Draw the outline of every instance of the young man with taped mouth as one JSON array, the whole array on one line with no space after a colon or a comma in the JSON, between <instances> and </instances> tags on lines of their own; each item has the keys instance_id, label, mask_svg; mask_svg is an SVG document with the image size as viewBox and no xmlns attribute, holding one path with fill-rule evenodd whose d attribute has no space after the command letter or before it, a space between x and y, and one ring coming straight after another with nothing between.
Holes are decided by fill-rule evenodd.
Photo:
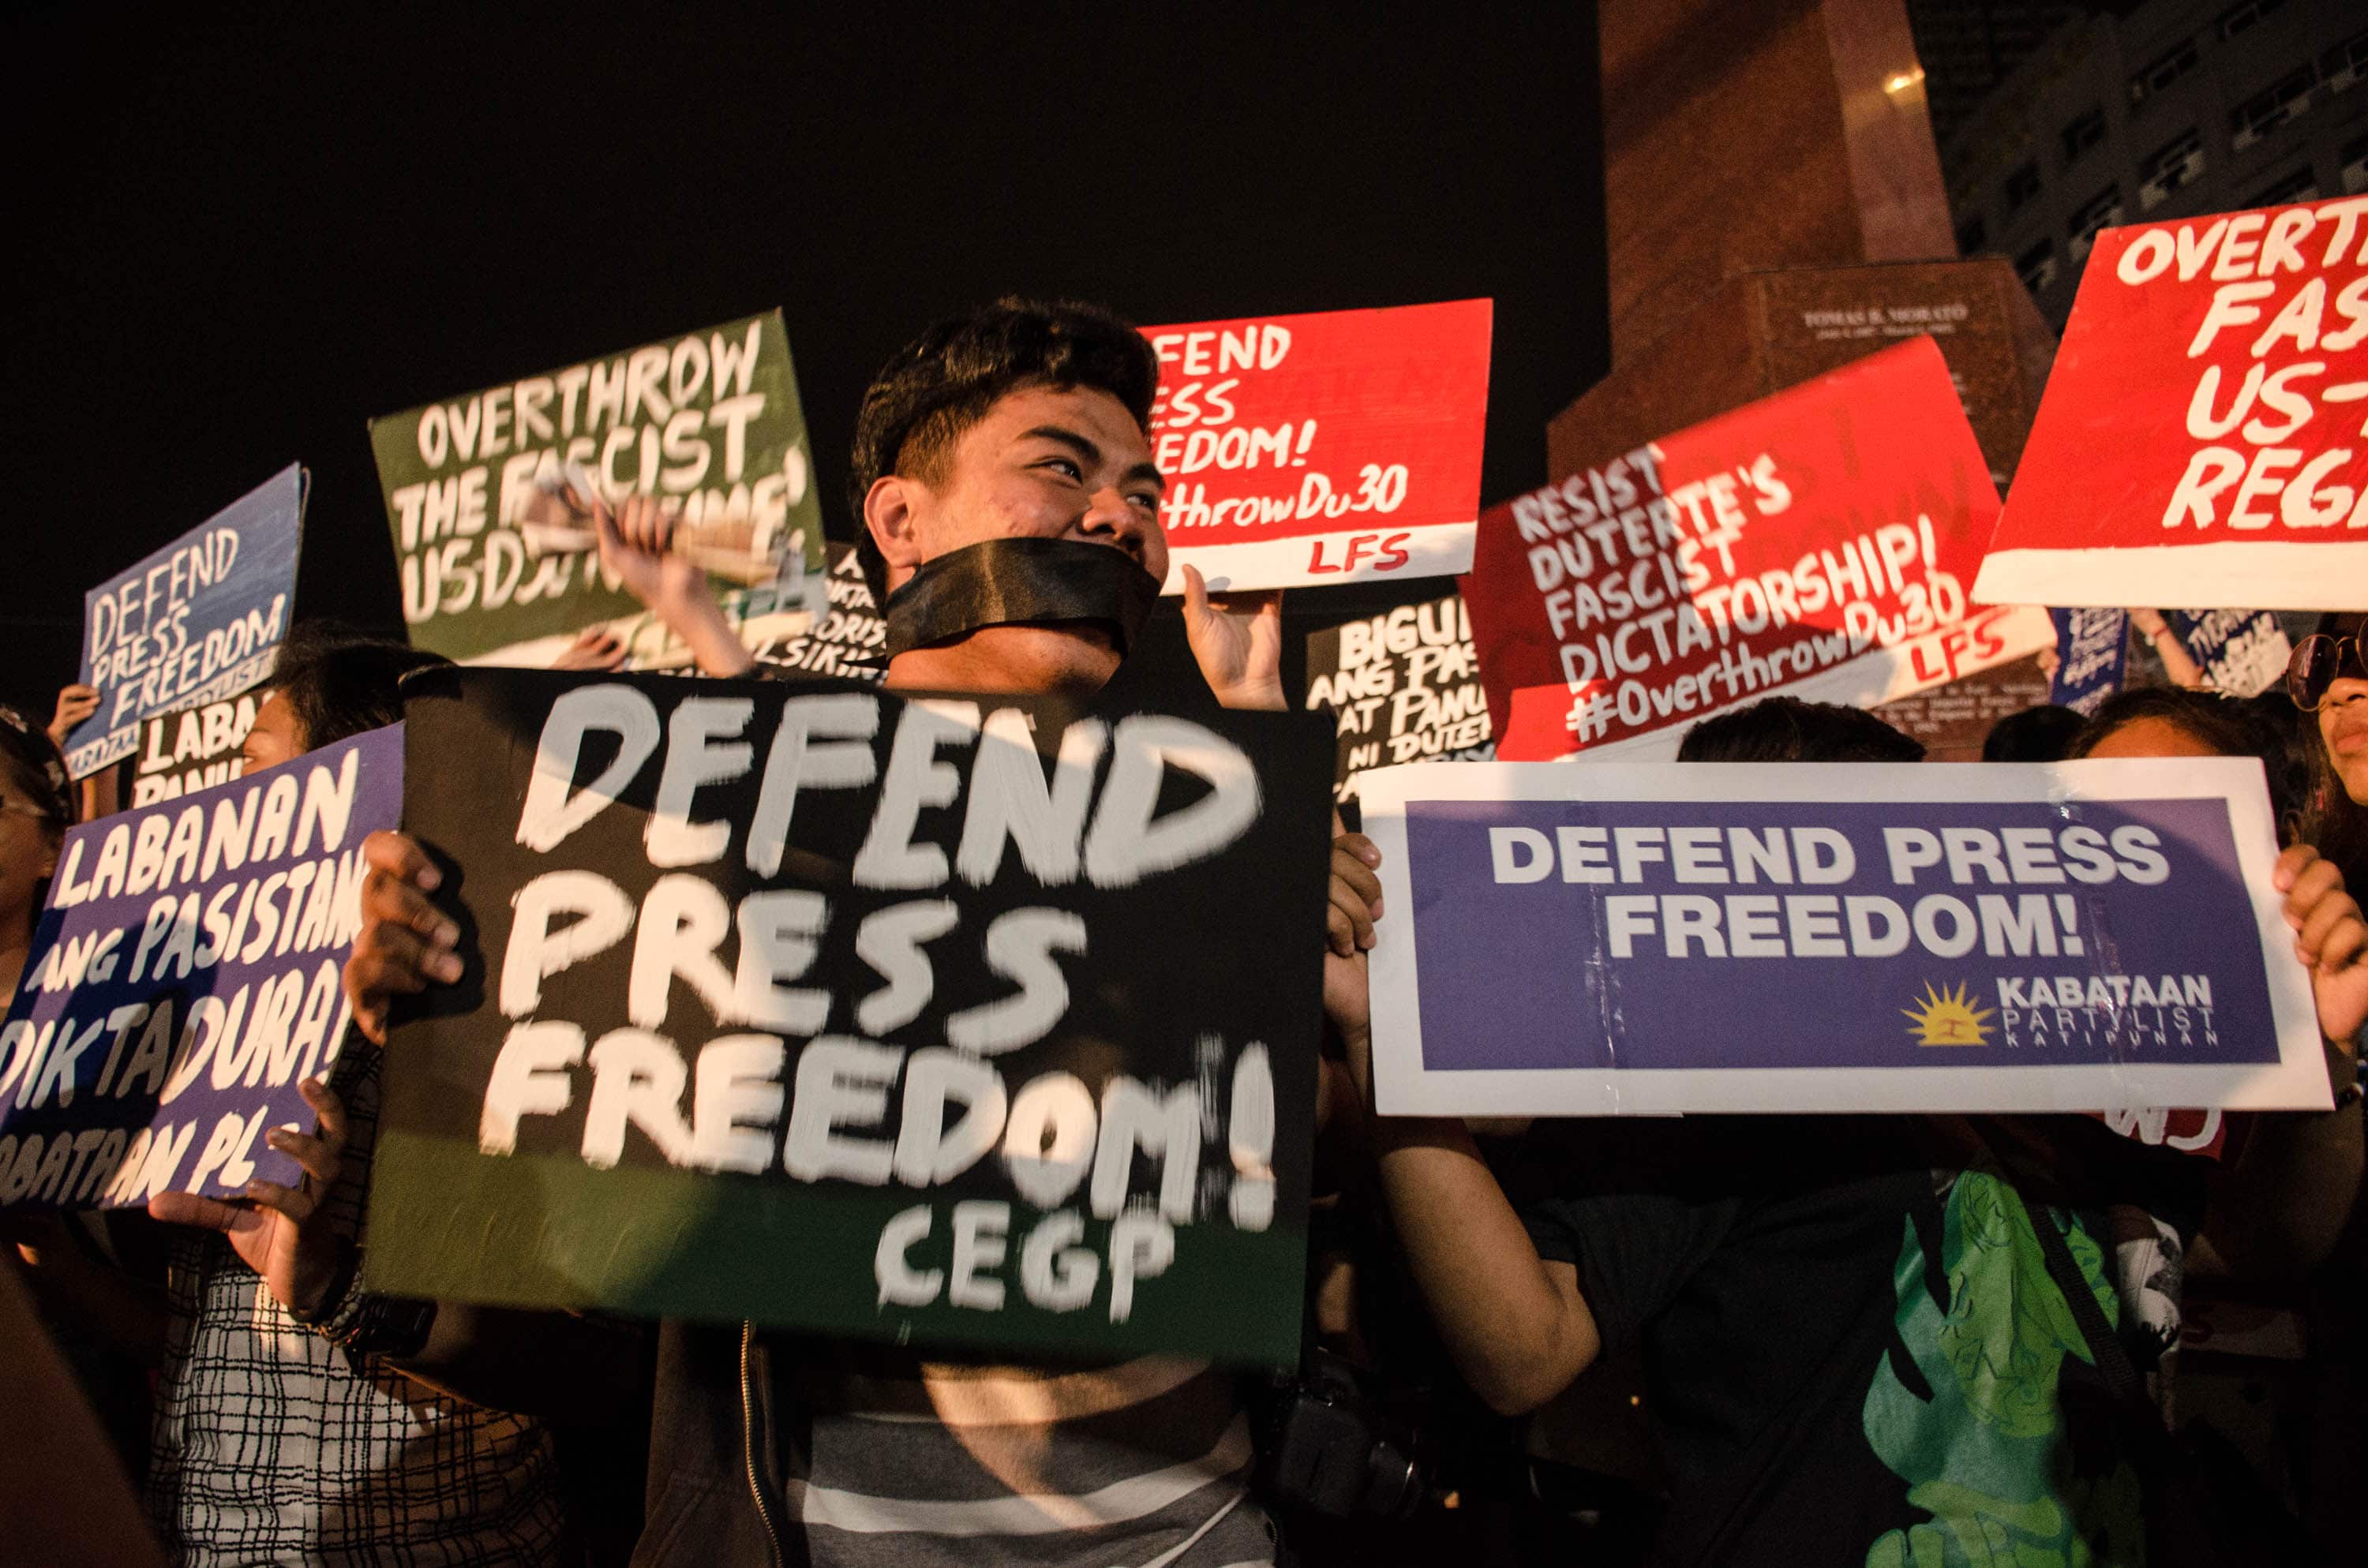
<instances>
[{"instance_id":1,"label":"young man with taped mouth","mask_svg":"<svg viewBox=\"0 0 2368 1568\"><path fill-rule=\"evenodd\" d=\"M902 1350L671 1322L661 1326L647 1517L635 1562L1230 1564L1273 1562L1272 1530L1247 1491L1252 1448L1241 1394L1231 1377L1200 1362L1146 1357L1114 1365L999 1366L971 1360L925 1361ZM1141 335L1101 310L1008 301L933 330L894 358L866 393L856 437L853 495L866 531L859 547L890 625L888 689L1089 695L1117 676L1168 569L1157 474L1145 437L1158 366ZM416 842L381 835L347 983L364 1028L382 1037L389 997L457 977L456 932L427 897L438 880ZM680 633L709 674L751 674L752 662L716 610L698 569L666 551L668 518L639 499L597 513L606 561ZM1214 598L1187 568L1187 638L1209 687L1226 706L1282 708L1277 597ZM1333 949L1355 947L1347 907L1369 923L1379 887L1351 849L1334 852ZM431 1341L421 1364L463 1366L469 1313L451 1309L447 1346Z\"/></svg>"},{"instance_id":2,"label":"young man with taped mouth","mask_svg":"<svg viewBox=\"0 0 2368 1568\"><path fill-rule=\"evenodd\" d=\"M1455 1361L1475 1391L1503 1414L1523 1414L1551 1402L1609 1351L1638 1346L1671 1498L1646 1561L1730 1568L1830 1562L1894 1568L1945 1562L2138 1563L2147 1559L2136 1444L2141 1374L2176 1330L2177 1237L2193 1234L2203 1214L2204 1162L2119 1136L2098 1118L1867 1115L1690 1116L1630 1133L1620 1168L1597 1167L1517 1209L1461 1121L1419 1116L1372 1119L1382 1183L1410 1269ZM1775 698L1695 726L1679 755L1686 762L1917 761L1923 747L1867 712ZM2317 983L2322 1028L2347 1038L2368 1010L2368 929L2336 880L2298 852L2279 865L2285 916ZM1326 981L1360 1085L1371 1088L1370 1038L1360 959ZM2095 1300L2097 1329L2130 1351L2102 1374L2064 1278ZM1597 1122L1567 1124L1574 1151L1604 1138Z\"/></svg>"}]
</instances>

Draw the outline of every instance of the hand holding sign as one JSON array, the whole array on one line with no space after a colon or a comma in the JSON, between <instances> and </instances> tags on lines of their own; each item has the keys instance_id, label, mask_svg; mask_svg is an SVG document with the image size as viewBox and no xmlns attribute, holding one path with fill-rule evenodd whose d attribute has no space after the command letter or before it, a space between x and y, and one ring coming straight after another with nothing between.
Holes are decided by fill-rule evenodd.
<instances>
[{"instance_id":1,"label":"hand holding sign","mask_svg":"<svg viewBox=\"0 0 2368 1568\"><path fill-rule=\"evenodd\" d=\"M2286 849L2276 864L2272 883L2284 894L2283 915L2296 934L2295 956L2309 969L2321 1033L2348 1057L2354 1053L2358 1034L2368 1022L2368 927L2339 869L2305 845Z\"/></svg>"},{"instance_id":2,"label":"hand holding sign","mask_svg":"<svg viewBox=\"0 0 2368 1568\"><path fill-rule=\"evenodd\" d=\"M1329 949L1333 958L1349 959L1374 945L1374 924L1381 916L1383 897L1381 881L1374 872L1382 858L1379 849L1362 834L1343 833L1335 838L1327 914Z\"/></svg>"},{"instance_id":3,"label":"hand holding sign","mask_svg":"<svg viewBox=\"0 0 2368 1568\"><path fill-rule=\"evenodd\" d=\"M89 685L74 683L61 688L57 699L52 720L47 731L52 742L63 749L66 736L74 728L97 711L100 701L100 692Z\"/></svg>"},{"instance_id":4,"label":"hand holding sign","mask_svg":"<svg viewBox=\"0 0 2368 1568\"><path fill-rule=\"evenodd\" d=\"M1340 834L1334 841L1327 915L1328 942L1324 971L1325 1017L1344 1042L1350 1080L1360 1099L1370 1102L1371 1019L1367 951L1376 940L1375 924L1383 915L1383 894L1378 871L1382 853L1364 834Z\"/></svg>"},{"instance_id":5,"label":"hand holding sign","mask_svg":"<svg viewBox=\"0 0 2368 1568\"><path fill-rule=\"evenodd\" d=\"M163 1192L149 1199L148 1214L161 1221L223 1232L236 1255L255 1271L279 1302L302 1314L318 1312L336 1275L344 1241L318 1212L321 1200L340 1174L348 1129L344 1104L324 1081L313 1077L300 1084L300 1094L318 1118L318 1135L306 1135L290 1127L275 1128L266 1136L269 1146L295 1159L304 1173L298 1187L257 1179L247 1186L245 1202L233 1202L186 1192Z\"/></svg>"},{"instance_id":6,"label":"hand holding sign","mask_svg":"<svg viewBox=\"0 0 2368 1568\"><path fill-rule=\"evenodd\" d=\"M370 869L363 884L360 926L341 976L357 1027L373 1042L384 1045L389 1007L394 995L420 994L430 982L449 983L459 980L463 965L455 951L460 929L427 896L441 885L442 875L416 840L406 834L381 830L365 839L362 852Z\"/></svg>"},{"instance_id":7,"label":"hand holding sign","mask_svg":"<svg viewBox=\"0 0 2368 1568\"><path fill-rule=\"evenodd\" d=\"M1315 1041L1318 783L1330 745L1320 723L1284 713L1171 714L1009 696L916 698L835 687L448 669L407 695L422 783L405 798L405 824L446 867L439 880L406 838L372 841L365 931L347 974L364 1028L380 1030L388 995L427 989L417 1012L393 1027L374 1165L368 1269L372 1289L439 1299L741 1318L837 1333L998 1346L1164 1350L1280 1364L1296 1354Z\"/></svg>"},{"instance_id":8,"label":"hand holding sign","mask_svg":"<svg viewBox=\"0 0 2368 1568\"><path fill-rule=\"evenodd\" d=\"M707 568L743 585L795 581L821 565L821 521L786 328L777 310L450 398L371 421L371 435L413 644L461 659L546 664L585 626L634 614L634 603L594 562L584 507L565 505L564 488L663 500L677 510ZM734 623L771 614L763 595L735 591L717 611ZM662 639L635 650L641 660L673 656Z\"/></svg>"},{"instance_id":9,"label":"hand holding sign","mask_svg":"<svg viewBox=\"0 0 2368 1568\"><path fill-rule=\"evenodd\" d=\"M745 673L754 662L709 590L706 571L688 553L674 548L678 517L674 504L652 496L629 494L613 509L597 494L586 498L596 528L601 563L683 640L700 669L711 675L731 676Z\"/></svg>"}]
</instances>

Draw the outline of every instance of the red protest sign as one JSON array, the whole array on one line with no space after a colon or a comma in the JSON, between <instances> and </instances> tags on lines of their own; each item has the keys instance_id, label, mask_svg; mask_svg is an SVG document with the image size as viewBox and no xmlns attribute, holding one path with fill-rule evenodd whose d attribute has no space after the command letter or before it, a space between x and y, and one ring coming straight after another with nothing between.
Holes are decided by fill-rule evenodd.
<instances>
[{"instance_id":1,"label":"red protest sign","mask_svg":"<svg viewBox=\"0 0 2368 1568\"><path fill-rule=\"evenodd\" d=\"M1429 305L1211 322L1143 329L1161 358L1162 380L1151 426L1156 460L1168 484L1163 513L1172 556L1167 592L1181 592L1183 563L1198 566L1212 586L1250 589L1455 574L1470 566L1479 492L1493 302L1476 300Z\"/></svg>"},{"instance_id":2,"label":"red protest sign","mask_svg":"<svg viewBox=\"0 0 2368 1568\"><path fill-rule=\"evenodd\" d=\"M1685 730L1707 715L1774 694L1870 707L2032 653L2055 640L2044 609L1969 607L1965 591L1999 509L1995 489L1937 346L1922 336L1694 426L1491 510L1481 517L1474 571L1463 585L1502 760L1541 760L1580 751L1639 760L1672 755Z\"/></svg>"},{"instance_id":3,"label":"red protest sign","mask_svg":"<svg viewBox=\"0 0 2368 1568\"><path fill-rule=\"evenodd\" d=\"M2009 503L1975 590L1975 599L2072 606L2173 605L2204 608L2368 608L2368 212L2367 196L2103 231L2089 257Z\"/></svg>"}]
</instances>

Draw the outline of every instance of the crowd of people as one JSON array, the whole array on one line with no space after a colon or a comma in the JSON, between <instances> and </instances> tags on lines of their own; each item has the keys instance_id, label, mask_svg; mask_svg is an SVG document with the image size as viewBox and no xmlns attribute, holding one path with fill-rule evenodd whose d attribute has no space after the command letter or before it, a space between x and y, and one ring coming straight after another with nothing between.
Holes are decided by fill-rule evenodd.
<instances>
[{"instance_id":1,"label":"crowd of people","mask_svg":"<svg viewBox=\"0 0 2368 1568\"><path fill-rule=\"evenodd\" d=\"M2129 689L2085 718L2041 710L2001 724L1992 758L2259 756L2284 839L2274 879L2323 1034L2334 1110L2233 1116L2217 1159L2146 1142L2090 1116L1772 1116L1500 1125L1372 1114L1365 957L1386 921L1374 843L1336 824L1326 914L1311 1364L1283 1388L1178 1358L1028 1363L692 1322L654 1323L387 1298L362 1286L363 1204L390 1015L463 972L462 932L435 898L442 875L424 846L399 833L372 835L360 930L344 968L355 1037L303 1094L317 1125L268 1135L305 1174L229 1200L170 1193L138 1215L10 1215L16 1263L142 1489L170 1560L193 1564L1200 1564L1524 1560L1550 1550L1577 1562L1909 1565L2168 1562L2357 1560L2359 1536L2328 1537L2345 1501L2232 1449L2170 1440L2184 1279L2273 1301L2337 1301L2356 1334L2363 1252L2358 1042L2368 1016L2368 927L2347 888L2368 873L2368 623L2346 614L2298 648L2285 690L2242 701L2181 685ZM851 465L860 560L890 620L889 690L1089 694L1145 678L1126 664L1168 565L1147 431L1159 367L1139 334L1096 308L1008 301L931 330L890 361L863 397ZM317 626L290 637L245 744L250 771L397 720L402 678L435 656ZM51 725L0 710L0 981L17 982L64 831L98 798L67 779L57 740L97 694L68 687ZM587 497L607 567L671 627L709 677L762 676L653 500ZM1696 724L1679 756L1689 765L1920 760L1923 747L1870 713L1775 697ZM1188 568L1182 628L1201 680L1145 705L1283 708L1279 597L1214 594ZM1388 1506L1345 1517L1270 1462L1271 1408L1312 1389L1370 1434L1341 1463L1406 1462ZM1624 1491L1573 1484L1589 1462L1515 1422L1626 1366L1653 1440ZM590 632L563 664L611 667L623 649Z\"/></svg>"}]
</instances>

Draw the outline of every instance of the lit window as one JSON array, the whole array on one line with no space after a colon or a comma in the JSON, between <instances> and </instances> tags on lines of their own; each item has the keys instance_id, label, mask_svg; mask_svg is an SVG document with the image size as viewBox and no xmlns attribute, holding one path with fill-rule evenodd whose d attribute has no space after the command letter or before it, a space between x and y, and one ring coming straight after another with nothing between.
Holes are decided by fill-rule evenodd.
<instances>
[{"instance_id":1,"label":"lit window","mask_svg":"<svg viewBox=\"0 0 2368 1568\"><path fill-rule=\"evenodd\" d=\"M2348 90L2368 76L2368 30L2364 30L2323 54L2320 61L2320 77L2331 92L2340 93Z\"/></svg>"},{"instance_id":2,"label":"lit window","mask_svg":"<svg viewBox=\"0 0 2368 1568\"><path fill-rule=\"evenodd\" d=\"M2140 168L2142 179L2139 194L2140 210L2150 210L2175 191L2193 183L2204 171L2205 160L2200 130L2192 127L2151 153Z\"/></svg>"},{"instance_id":3,"label":"lit window","mask_svg":"<svg viewBox=\"0 0 2368 1568\"><path fill-rule=\"evenodd\" d=\"M2267 133L2305 113L2317 81L2316 63L2305 62L2264 90L2246 99L2229 112L2233 145L2239 151L2259 142Z\"/></svg>"},{"instance_id":4,"label":"lit window","mask_svg":"<svg viewBox=\"0 0 2368 1568\"><path fill-rule=\"evenodd\" d=\"M2118 183L2107 187L2082 205L2069 219L2066 231L2071 256L2076 261L2085 258L2099 230L2120 222L2124 214Z\"/></svg>"},{"instance_id":5,"label":"lit window","mask_svg":"<svg viewBox=\"0 0 2368 1568\"><path fill-rule=\"evenodd\" d=\"M2078 160L2082 153L2104 140L2106 130L2105 117L2101 107L2093 107L2069 122L2061 134L2064 156L2067 165Z\"/></svg>"},{"instance_id":6,"label":"lit window","mask_svg":"<svg viewBox=\"0 0 2368 1568\"><path fill-rule=\"evenodd\" d=\"M2197 66L2199 56L2195 40L2190 37L2131 76L2128 82L2130 102L2134 108L2153 97Z\"/></svg>"},{"instance_id":7,"label":"lit window","mask_svg":"<svg viewBox=\"0 0 2368 1568\"><path fill-rule=\"evenodd\" d=\"M2025 287L2033 294L2043 293L2056 278L2057 265L2052 241L2043 239L2026 250L2016 258L2015 268Z\"/></svg>"},{"instance_id":8,"label":"lit window","mask_svg":"<svg viewBox=\"0 0 2368 1568\"><path fill-rule=\"evenodd\" d=\"M2038 195L2042 187L2037 163L2030 162L2010 172L2005 183L2005 195L2009 212L2020 210Z\"/></svg>"},{"instance_id":9,"label":"lit window","mask_svg":"<svg viewBox=\"0 0 2368 1568\"><path fill-rule=\"evenodd\" d=\"M2265 208L2315 200L2321 195L2310 165L2305 165L2260 190L2243 203L2246 208Z\"/></svg>"},{"instance_id":10,"label":"lit window","mask_svg":"<svg viewBox=\"0 0 2368 1568\"><path fill-rule=\"evenodd\" d=\"M2231 39L2247 30L2269 17L2283 9L2286 0L2244 0L2222 14L2215 25L2219 37L2224 40Z\"/></svg>"}]
</instances>

